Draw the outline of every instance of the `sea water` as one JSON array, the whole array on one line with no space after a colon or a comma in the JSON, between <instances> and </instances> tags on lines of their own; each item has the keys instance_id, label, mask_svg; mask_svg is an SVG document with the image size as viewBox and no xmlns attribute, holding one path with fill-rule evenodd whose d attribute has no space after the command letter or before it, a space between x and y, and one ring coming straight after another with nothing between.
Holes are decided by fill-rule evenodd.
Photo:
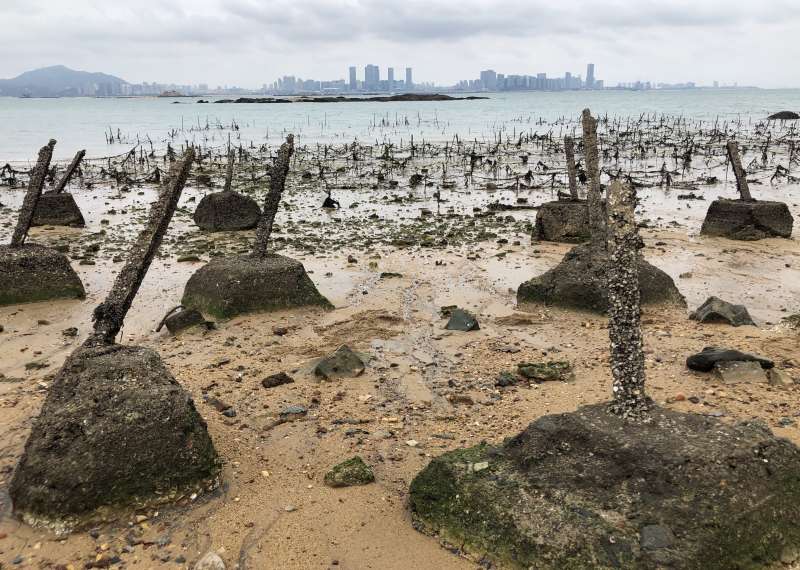
<instances>
[{"instance_id":1,"label":"sea water","mask_svg":"<svg viewBox=\"0 0 800 570\"><path fill-rule=\"evenodd\" d=\"M413 136L417 144L423 141L441 142L455 139L489 141L530 132L564 134L556 123L576 120L583 108L589 107L595 115L637 119L643 114L662 114L707 122L742 121L749 124L765 119L769 114L782 110L800 111L800 89L772 90L750 89L695 89L691 90L516 92L484 94L487 99L425 102L358 102L270 104L217 104L212 96L207 104L199 104L197 98L81 98L29 99L0 97L0 164L34 161L38 149L52 137L58 141L54 157L59 160L69 159L78 149L86 149L90 158L118 155L139 144L163 150L168 142L177 147L187 142L215 146L231 144L278 145L287 133L294 133L298 144L345 144L359 139L362 143L407 141ZM111 134L115 142L106 142Z\"/></svg>"}]
</instances>

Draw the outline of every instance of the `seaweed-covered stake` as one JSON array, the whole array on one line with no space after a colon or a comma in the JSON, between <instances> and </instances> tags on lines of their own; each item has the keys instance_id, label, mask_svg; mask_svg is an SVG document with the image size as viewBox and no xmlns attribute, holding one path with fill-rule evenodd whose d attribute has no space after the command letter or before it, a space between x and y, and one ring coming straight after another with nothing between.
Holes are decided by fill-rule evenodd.
<instances>
[{"instance_id":1,"label":"seaweed-covered stake","mask_svg":"<svg viewBox=\"0 0 800 570\"><path fill-rule=\"evenodd\" d=\"M228 154L228 160L226 170L226 174L224 183L223 192L230 192L232 187L232 183L234 168L235 154L233 150L231 149Z\"/></svg>"},{"instance_id":2,"label":"seaweed-covered stake","mask_svg":"<svg viewBox=\"0 0 800 570\"><path fill-rule=\"evenodd\" d=\"M791 238L793 224L793 218L787 205L783 202L771 201L760 201L753 199L750 193L745 170L743 169L736 141L727 141L726 148L735 176L740 200L719 198L711 203L701 228L701 234L706 235L724 237L730 239L750 241L773 237Z\"/></svg>"},{"instance_id":3,"label":"seaweed-covered stake","mask_svg":"<svg viewBox=\"0 0 800 570\"><path fill-rule=\"evenodd\" d=\"M63 191L85 156L86 150L80 150L73 159L67 170L52 191L43 193L37 203L31 225L36 226L49 225L81 227L85 226L85 220L73 196Z\"/></svg>"},{"instance_id":4,"label":"seaweed-covered stake","mask_svg":"<svg viewBox=\"0 0 800 570\"><path fill-rule=\"evenodd\" d=\"M52 193L59 194L64 190L86 154L86 150L79 150L76 154L68 168L57 184Z\"/></svg>"},{"instance_id":5,"label":"seaweed-covered stake","mask_svg":"<svg viewBox=\"0 0 800 570\"><path fill-rule=\"evenodd\" d=\"M125 315L129 309L168 227L191 168L194 157L194 150L189 148L185 153L180 163L175 166L172 176L151 208L148 220L131 249L130 256L127 262L116 278L114 284L105 301L98 306L93 313L94 327L94 335L86 342L90 344L105 343L112 343L122 327Z\"/></svg>"},{"instance_id":6,"label":"seaweed-covered stake","mask_svg":"<svg viewBox=\"0 0 800 570\"><path fill-rule=\"evenodd\" d=\"M58 251L37 244L25 243L29 229L33 221L33 215L40 203L41 193L55 143L52 139L48 145L40 150L36 166L32 171L28 189L19 214L18 221L10 245L0 245L0 306L31 302L36 302L59 298L84 298L85 292L81 280L72 268L66 256Z\"/></svg>"},{"instance_id":7,"label":"seaweed-covered stake","mask_svg":"<svg viewBox=\"0 0 800 570\"><path fill-rule=\"evenodd\" d=\"M742 200L751 201L752 197L750 193L745 171L742 165L737 142L733 140L729 140L726 145L727 153L733 169L737 185L737 189Z\"/></svg>"},{"instance_id":8,"label":"seaweed-covered stake","mask_svg":"<svg viewBox=\"0 0 800 570\"><path fill-rule=\"evenodd\" d=\"M589 220L589 212L586 200L580 200L578 195L574 151L574 140L570 137L565 137L564 142L569 182L569 199L562 199L560 194L558 200L544 203L540 206L537 213L533 237L538 240L571 243L579 243L587 241L591 236Z\"/></svg>"},{"instance_id":9,"label":"seaweed-covered stake","mask_svg":"<svg viewBox=\"0 0 800 570\"><path fill-rule=\"evenodd\" d=\"M265 199L264 210L258 225L253 253L253 256L263 258L267 256L269 238L271 234L275 218L285 186L286 179L290 168L291 157L294 151L293 136L290 134L280 148L271 172L270 189Z\"/></svg>"},{"instance_id":10,"label":"seaweed-covered stake","mask_svg":"<svg viewBox=\"0 0 800 570\"><path fill-rule=\"evenodd\" d=\"M259 220L255 243L251 255L228 258L217 258L202 267L191 276L185 287L182 302L184 306L218 318L230 318L240 314L259 311L270 311L312 305L328 308L332 307L329 301L319 293L300 262L287 257L268 252L268 245L275 218L290 167L290 162L293 151L293 136L289 135L279 151L271 170L271 180L263 211Z\"/></svg>"},{"instance_id":11,"label":"seaweed-covered stake","mask_svg":"<svg viewBox=\"0 0 800 570\"><path fill-rule=\"evenodd\" d=\"M18 247L23 245L32 223L35 210L40 197L53 152L56 141L52 138L48 144L40 149L38 156L37 163L30 178L29 185L19 215L17 224L10 243L12 247Z\"/></svg>"},{"instance_id":12,"label":"seaweed-covered stake","mask_svg":"<svg viewBox=\"0 0 800 570\"><path fill-rule=\"evenodd\" d=\"M190 148L176 166L151 210L146 226L131 249L131 258L119 274L105 302L94 311L95 334L69 356L55 378L29 436L9 487L15 514L30 524L46 526L59 532L127 515L129 508L145 508L216 485L220 464L214 445L190 395L177 382L156 352L147 348L114 344L114 339L169 224L195 154Z\"/></svg>"},{"instance_id":13,"label":"seaweed-covered stake","mask_svg":"<svg viewBox=\"0 0 800 570\"><path fill-rule=\"evenodd\" d=\"M568 252L556 267L520 285L517 292L517 303L540 303L584 310L607 312L609 303L607 281L607 268L609 264L606 207L600 187L596 128L597 122L586 108L583 112L584 147L588 174L588 213L584 214L589 223L582 226L576 217L568 224L562 221L569 219L561 211L577 202L551 202L544 205L537 215L537 235L542 235L547 227L588 227L590 234L588 244L578 245ZM685 306L685 301L669 275L645 261L642 256L637 256L640 292L642 303L667 303Z\"/></svg>"},{"instance_id":14,"label":"seaweed-covered stake","mask_svg":"<svg viewBox=\"0 0 800 570\"><path fill-rule=\"evenodd\" d=\"M592 117L589 109L584 109L582 114L583 140L589 188L587 197L590 238L590 248L592 255L603 255L606 248L606 230L603 209L600 179L599 158L597 139L597 121Z\"/></svg>"},{"instance_id":15,"label":"seaweed-covered stake","mask_svg":"<svg viewBox=\"0 0 800 570\"><path fill-rule=\"evenodd\" d=\"M568 178L570 195L573 200L578 200L579 196L578 197L575 157L574 152L574 141L572 137L565 137L564 142Z\"/></svg>"},{"instance_id":16,"label":"seaweed-covered stake","mask_svg":"<svg viewBox=\"0 0 800 570\"><path fill-rule=\"evenodd\" d=\"M607 291L614 400L538 418L517 435L494 445L485 442L472 448L454 450L437 457L410 482L409 502L414 528L437 537L446 546L484 565L520 570L559 570L567 568L639 569L652 568L767 568L794 557L800 537L798 494L800 490L800 449L786 439L775 437L762 422L725 422L705 416L660 408L647 399L640 319L640 270L643 284L654 276L639 254L642 244L634 221L635 192L614 180L608 194L608 252L605 258L585 260L587 246L579 246L562 263L562 276L580 293L579 275L596 270L587 286Z\"/></svg>"},{"instance_id":17,"label":"seaweed-covered stake","mask_svg":"<svg viewBox=\"0 0 800 570\"><path fill-rule=\"evenodd\" d=\"M607 205L608 212L609 248L608 280L610 356L613 379L613 401L610 408L612 412L623 417L637 417L649 408L649 402L645 394L645 371L640 316L640 295L638 273L639 250L643 245L637 229L634 216L636 200L635 190L615 180L609 190Z\"/></svg>"}]
</instances>

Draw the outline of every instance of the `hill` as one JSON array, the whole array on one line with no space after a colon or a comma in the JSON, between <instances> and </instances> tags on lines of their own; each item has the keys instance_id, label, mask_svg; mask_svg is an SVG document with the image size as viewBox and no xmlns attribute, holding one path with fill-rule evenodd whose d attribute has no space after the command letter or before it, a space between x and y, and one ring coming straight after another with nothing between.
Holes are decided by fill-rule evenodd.
<instances>
[{"instance_id":1,"label":"hill","mask_svg":"<svg viewBox=\"0 0 800 570\"><path fill-rule=\"evenodd\" d=\"M123 88L128 83L120 78L106 74L73 70L62 65L56 65L25 72L14 78L8 79L0 79L0 96L35 97L97 96L122 94Z\"/></svg>"}]
</instances>

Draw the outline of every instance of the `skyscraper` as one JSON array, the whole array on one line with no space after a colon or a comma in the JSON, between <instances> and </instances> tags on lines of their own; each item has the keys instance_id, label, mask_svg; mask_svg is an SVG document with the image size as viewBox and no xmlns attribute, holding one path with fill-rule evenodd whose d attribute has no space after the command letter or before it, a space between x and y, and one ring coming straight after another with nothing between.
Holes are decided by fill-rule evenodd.
<instances>
[{"instance_id":1,"label":"skyscraper","mask_svg":"<svg viewBox=\"0 0 800 570\"><path fill-rule=\"evenodd\" d=\"M411 90L413 88L412 69L411 67L406 67L405 72L405 87L407 90Z\"/></svg>"},{"instance_id":2,"label":"skyscraper","mask_svg":"<svg viewBox=\"0 0 800 570\"><path fill-rule=\"evenodd\" d=\"M365 66L365 78L364 85L366 90L375 90L378 88L380 81L380 76L379 67L375 65L369 64Z\"/></svg>"},{"instance_id":3,"label":"skyscraper","mask_svg":"<svg viewBox=\"0 0 800 570\"><path fill-rule=\"evenodd\" d=\"M357 86L356 67L351 65L349 68L349 87L350 91L357 91Z\"/></svg>"},{"instance_id":4,"label":"skyscraper","mask_svg":"<svg viewBox=\"0 0 800 570\"><path fill-rule=\"evenodd\" d=\"M393 67L389 67L387 71L387 86L389 91L392 91L394 88L394 69Z\"/></svg>"},{"instance_id":5,"label":"skyscraper","mask_svg":"<svg viewBox=\"0 0 800 570\"><path fill-rule=\"evenodd\" d=\"M592 63L588 63L587 67L586 88L590 89L594 88L595 78L595 65Z\"/></svg>"},{"instance_id":6,"label":"skyscraper","mask_svg":"<svg viewBox=\"0 0 800 570\"><path fill-rule=\"evenodd\" d=\"M485 70L480 72L480 79L484 89L491 91L497 89L497 73L493 70Z\"/></svg>"}]
</instances>

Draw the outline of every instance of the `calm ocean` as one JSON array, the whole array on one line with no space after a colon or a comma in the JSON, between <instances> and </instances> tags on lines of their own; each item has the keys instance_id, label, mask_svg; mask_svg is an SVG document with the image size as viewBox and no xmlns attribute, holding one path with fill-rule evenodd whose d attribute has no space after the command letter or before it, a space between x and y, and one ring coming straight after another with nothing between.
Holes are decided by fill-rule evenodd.
<instances>
[{"instance_id":1,"label":"calm ocean","mask_svg":"<svg viewBox=\"0 0 800 570\"><path fill-rule=\"evenodd\" d=\"M487 100L438 102L295 104L199 104L193 99L149 98L89 98L33 99L0 98L0 163L34 160L37 150L51 138L58 139L55 155L57 159L68 159L81 147L93 158L124 153L138 142L152 141L157 148L163 148L170 139L179 144L188 140L214 146L226 144L229 136L237 144L278 144L285 132L294 132L300 144L362 142L407 140L413 135L416 141L451 141L456 134L463 139L492 140L500 131L508 135L531 131L559 133L559 129L538 121L552 122L564 117L575 118L585 106L591 108L594 114L636 118L643 113L658 113L712 121L740 118L747 122L761 120L771 113L782 110L800 111L800 89L784 90L734 89L681 91L527 92L489 94ZM121 134L123 143L107 144L106 137L109 130Z\"/></svg>"}]
</instances>

